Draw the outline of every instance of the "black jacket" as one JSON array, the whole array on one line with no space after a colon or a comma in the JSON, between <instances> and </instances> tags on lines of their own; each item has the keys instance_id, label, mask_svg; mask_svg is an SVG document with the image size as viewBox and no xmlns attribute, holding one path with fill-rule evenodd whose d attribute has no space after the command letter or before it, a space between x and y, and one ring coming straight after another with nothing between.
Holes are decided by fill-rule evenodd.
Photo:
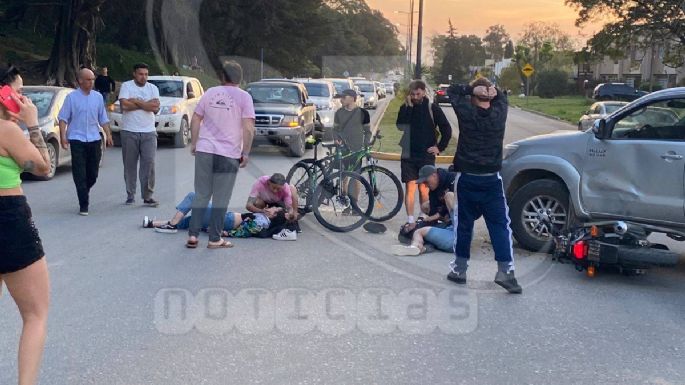
<instances>
[{"instance_id":1,"label":"black jacket","mask_svg":"<svg viewBox=\"0 0 685 385\"><path fill-rule=\"evenodd\" d=\"M459 135L457 149L453 162L455 171L467 173L493 173L501 171L504 134L508 110L508 103L506 94L499 90L497 95L491 102L490 109L483 109L472 104L470 98L473 90L470 86L454 85L447 90L452 105L458 119L459 127Z\"/></svg>"},{"instance_id":2,"label":"black jacket","mask_svg":"<svg viewBox=\"0 0 685 385\"><path fill-rule=\"evenodd\" d=\"M399 130L404 132L403 133L400 143L403 158L433 160L435 157L427 152L427 149L433 146L437 146L440 152L443 152L447 147L452 136L452 129L449 122L441 108L430 102L428 98L424 98L423 104L411 107L406 105L402 105L398 114L396 125ZM436 130L436 126L439 127L439 142ZM432 110L433 119L431 118L430 107Z\"/></svg>"},{"instance_id":3,"label":"black jacket","mask_svg":"<svg viewBox=\"0 0 685 385\"><path fill-rule=\"evenodd\" d=\"M429 192L429 198L430 210L429 215L434 215L439 213L443 216L448 215L451 208L447 208L444 198L446 192L454 191L454 183L456 179L456 173L447 171L447 170L441 168L437 168L439 183L437 188Z\"/></svg>"}]
</instances>

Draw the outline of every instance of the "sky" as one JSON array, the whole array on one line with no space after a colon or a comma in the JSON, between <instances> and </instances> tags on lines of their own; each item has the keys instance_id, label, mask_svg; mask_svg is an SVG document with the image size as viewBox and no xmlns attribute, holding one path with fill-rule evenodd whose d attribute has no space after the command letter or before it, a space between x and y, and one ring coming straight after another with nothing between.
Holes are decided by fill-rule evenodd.
<instances>
[{"instance_id":1,"label":"sky","mask_svg":"<svg viewBox=\"0 0 685 385\"><path fill-rule=\"evenodd\" d=\"M482 37L489 26L496 24L503 24L513 40L517 40L526 23L533 21L541 21L558 24L561 30L567 33L577 41L578 46L582 47L587 39L600 29L600 25L592 24L581 30L574 25L577 14L575 9L564 4L564 0L522 0L518 1L506 0L425 0L424 45L429 41L430 36L447 33L449 18L457 30L457 34L473 34ZM410 0L366 0L372 8L381 10L386 17L394 23L402 23L399 27L402 43L406 38L406 29ZM419 0L415 0L415 10L418 11L418 4ZM394 13L401 10L407 13ZM417 23L418 14L414 18Z\"/></svg>"}]
</instances>

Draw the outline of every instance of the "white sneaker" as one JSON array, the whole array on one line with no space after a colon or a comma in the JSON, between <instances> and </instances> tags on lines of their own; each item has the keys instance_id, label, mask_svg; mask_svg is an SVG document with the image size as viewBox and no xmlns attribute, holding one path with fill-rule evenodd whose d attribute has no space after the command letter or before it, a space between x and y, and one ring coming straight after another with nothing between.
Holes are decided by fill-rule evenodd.
<instances>
[{"instance_id":1,"label":"white sneaker","mask_svg":"<svg viewBox=\"0 0 685 385\"><path fill-rule=\"evenodd\" d=\"M391 250L394 255L401 256L418 256L421 252L421 250L417 247L412 245L408 246L402 245L393 245Z\"/></svg>"},{"instance_id":2,"label":"white sneaker","mask_svg":"<svg viewBox=\"0 0 685 385\"><path fill-rule=\"evenodd\" d=\"M276 234L271 237L275 240L284 241L296 241L297 239L297 235L295 231L292 231L287 229L283 229L282 231L277 234Z\"/></svg>"}]
</instances>

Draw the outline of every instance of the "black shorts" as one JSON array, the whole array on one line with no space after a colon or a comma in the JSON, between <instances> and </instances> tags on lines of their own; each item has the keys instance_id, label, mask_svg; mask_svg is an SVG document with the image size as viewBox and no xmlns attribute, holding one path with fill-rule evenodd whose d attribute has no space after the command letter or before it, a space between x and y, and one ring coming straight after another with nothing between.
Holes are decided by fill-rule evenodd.
<instances>
[{"instance_id":1,"label":"black shorts","mask_svg":"<svg viewBox=\"0 0 685 385\"><path fill-rule=\"evenodd\" d=\"M414 159L410 158L406 159L403 158L401 161L401 179L404 184L410 181L414 181L418 180L419 176L419 171L423 166L428 165L435 165L435 160L425 159Z\"/></svg>"},{"instance_id":2,"label":"black shorts","mask_svg":"<svg viewBox=\"0 0 685 385\"><path fill-rule=\"evenodd\" d=\"M44 255L43 247L37 230L32 219L32 215L31 210L24 196L0 196L0 246L0 274L6 274L15 272L24 269L42 258Z\"/></svg>"}]
</instances>

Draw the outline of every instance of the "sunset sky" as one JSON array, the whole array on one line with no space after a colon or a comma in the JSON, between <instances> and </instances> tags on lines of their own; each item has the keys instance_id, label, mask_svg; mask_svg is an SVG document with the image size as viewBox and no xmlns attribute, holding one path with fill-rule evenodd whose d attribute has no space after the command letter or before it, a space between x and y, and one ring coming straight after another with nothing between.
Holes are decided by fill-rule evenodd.
<instances>
[{"instance_id":1,"label":"sunset sky","mask_svg":"<svg viewBox=\"0 0 685 385\"><path fill-rule=\"evenodd\" d=\"M514 41L518 40L519 35L526 23L532 21L541 21L557 23L562 30L566 32L581 45L599 29L599 24L592 24L581 31L574 24L577 13L573 8L565 5L563 0L523 0L519 1L503 0L425 0L425 12L424 31L427 38L433 35L445 33L448 28L448 19L451 19L459 34L474 34L482 37L489 26L495 24L503 24ZM402 42L406 37L406 25L408 21L408 14L396 14L396 10L408 12L410 0L367 0L368 4L373 8L381 10L393 23L403 23L399 26ZM418 0L415 0L416 10L418 10Z\"/></svg>"}]
</instances>

